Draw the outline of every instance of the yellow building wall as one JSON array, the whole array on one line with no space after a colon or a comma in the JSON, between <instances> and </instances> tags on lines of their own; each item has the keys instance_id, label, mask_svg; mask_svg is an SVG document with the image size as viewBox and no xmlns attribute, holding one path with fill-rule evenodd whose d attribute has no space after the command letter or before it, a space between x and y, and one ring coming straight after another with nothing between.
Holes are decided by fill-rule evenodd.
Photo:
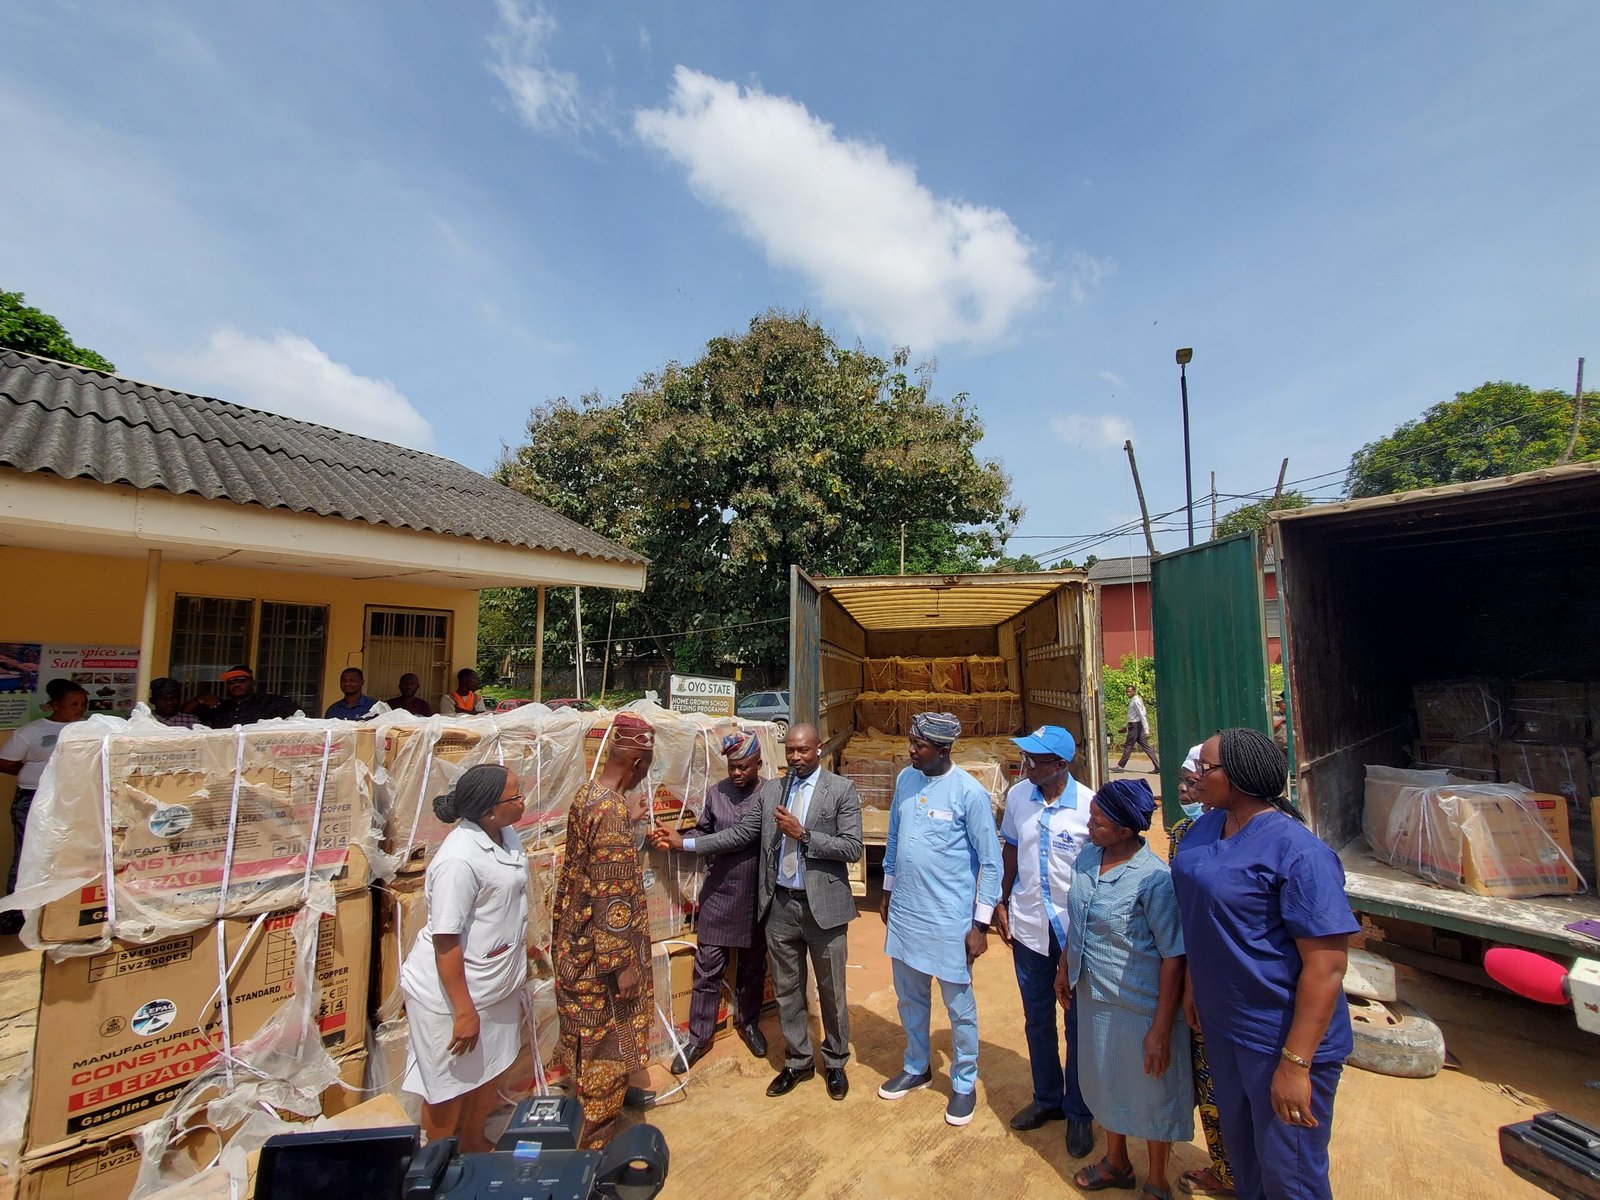
<instances>
[{"instance_id":1,"label":"yellow building wall","mask_svg":"<svg viewBox=\"0 0 1600 1200\"><path fill-rule=\"evenodd\" d=\"M160 575L160 602L152 677L167 674L175 596L179 594L327 605L330 614L321 702L325 706L338 697L338 675L347 666L362 666L366 607L371 606L446 610L452 613L451 677L461 667L475 664L479 597L475 590L438 588L395 581L359 581L299 572L259 570L222 565L163 562ZM146 572L145 558L79 555L0 545L0 641L139 645ZM0 870L10 861L12 836L8 814L15 779L0 775ZM387 699L395 680L369 680L369 693Z\"/></svg>"}]
</instances>

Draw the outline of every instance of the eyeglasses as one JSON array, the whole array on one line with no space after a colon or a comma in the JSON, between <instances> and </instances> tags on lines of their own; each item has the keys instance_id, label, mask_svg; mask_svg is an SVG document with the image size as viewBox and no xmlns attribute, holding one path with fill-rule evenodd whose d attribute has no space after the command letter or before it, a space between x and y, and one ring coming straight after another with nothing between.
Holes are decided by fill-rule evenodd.
<instances>
[{"instance_id":1,"label":"eyeglasses","mask_svg":"<svg viewBox=\"0 0 1600 1200\"><path fill-rule=\"evenodd\" d=\"M1209 775L1213 772L1221 769L1221 763L1207 763L1202 760L1199 763L1198 771L1196 773L1196 778L1203 778Z\"/></svg>"},{"instance_id":2,"label":"eyeglasses","mask_svg":"<svg viewBox=\"0 0 1600 1200\"><path fill-rule=\"evenodd\" d=\"M525 804L525 795L519 792L511 797L502 799L498 802L500 805L511 804Z\"/></svg>"},{"instance_id":3,"label":"eyeglasses","mask_svg":"<svg viewBox=\"0 0 1600 1200\"><path fill-rule=\"evenodd\" d=\"M1060 765L1063 761L1059 756L1048 755L1038 756L1024 752L1022 758L1023 767L1030 770L1036 767L1052 767Z\"/></svg>"}]
</instances>

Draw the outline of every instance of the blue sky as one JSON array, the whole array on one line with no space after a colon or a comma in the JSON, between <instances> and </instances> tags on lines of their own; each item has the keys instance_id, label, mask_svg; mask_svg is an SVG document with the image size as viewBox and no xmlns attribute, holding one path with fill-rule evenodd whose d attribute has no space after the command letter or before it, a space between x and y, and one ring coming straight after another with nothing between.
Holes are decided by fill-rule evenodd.
<instances>
[{"instance_id":1,"label":"blue sky","mask_svg":"<svg viewBox=\"0 0 1600 1200\"><path fill-rule=\"evenodd\" d=\"M936 391L971 394L1028 513L1012 549L1044 552L1137 512L1121 442L1132 437L1153 510L1184 503L1175 347L1194 346L1190 383L1195 494L1270 490L1282 457L1321 499L1333 495L1352 451L1438 401L1492 378L1570 390L1579 354L1600 370L1600 129L1592 84L1600 7L1585 0L1529 3L807 4L679 3L536 4L523 0L256 5L39 2L13 7L0 72L0 286L25 293L128 374L420 446L487 470L538 401L595 390L610 396L772 306L808 310L845 341L937 360ZM1102 556L1143 549L1121 536L1091 548Z\"/></svg>"}]
</instances>

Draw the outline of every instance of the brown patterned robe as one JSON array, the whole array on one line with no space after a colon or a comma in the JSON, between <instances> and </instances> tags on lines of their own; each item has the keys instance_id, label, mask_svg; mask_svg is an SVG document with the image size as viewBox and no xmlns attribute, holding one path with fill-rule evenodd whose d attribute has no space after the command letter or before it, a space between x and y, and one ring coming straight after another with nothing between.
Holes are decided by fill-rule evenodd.
<instances>
[{"instance_id":1,"label":"brown patterned robe","mask_svg":"<svg viewBox=\"0 0 1600 1200\"><path fill-rule=\"evenodd\" d=\"M641 859L627 802L614 792L590 781L579 788L569 809L565 857L558 880L553 912L553 954L562 1057L574 1076L585 1117L582 1147L597 1150L609 1141L623 1103L629 1073L647 1064L649 1033L655 1010L649 929ZM618 995L614 976L631 965L640 977L640 988L630 999Z\"/></svg>"}]
</instances>

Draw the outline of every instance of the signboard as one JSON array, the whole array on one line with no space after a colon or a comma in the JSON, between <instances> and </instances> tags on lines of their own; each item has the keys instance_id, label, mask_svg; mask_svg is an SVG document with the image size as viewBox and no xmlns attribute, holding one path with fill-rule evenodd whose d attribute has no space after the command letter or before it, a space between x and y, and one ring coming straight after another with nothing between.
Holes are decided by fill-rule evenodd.
<instances>
[{"instance_id":1,"label":"signboard","mask_svg":"<svg viewBox=\"0 0 1600 1200\"><path fill-rule=\"evenodd\" d=\"M680 712L694 712L717 716L732 717L735 710L736 684L735 680L673 674L669 682L669 709Z\"/></svg>"},{"instance_id":2,"label":"signboard","mask_svg":"<svg viewBox=\"0 0 1600 1200\"><path fill-rule=\"evenodd\" d=\"M129 715L136 700L138 649L95 644L60 645L0 641L0 728L13 728L46 715L43 705L48 701L46 690L51 680L66 679L80 684L88 695L87 714Z\"/></svg>"}]
</instances>

